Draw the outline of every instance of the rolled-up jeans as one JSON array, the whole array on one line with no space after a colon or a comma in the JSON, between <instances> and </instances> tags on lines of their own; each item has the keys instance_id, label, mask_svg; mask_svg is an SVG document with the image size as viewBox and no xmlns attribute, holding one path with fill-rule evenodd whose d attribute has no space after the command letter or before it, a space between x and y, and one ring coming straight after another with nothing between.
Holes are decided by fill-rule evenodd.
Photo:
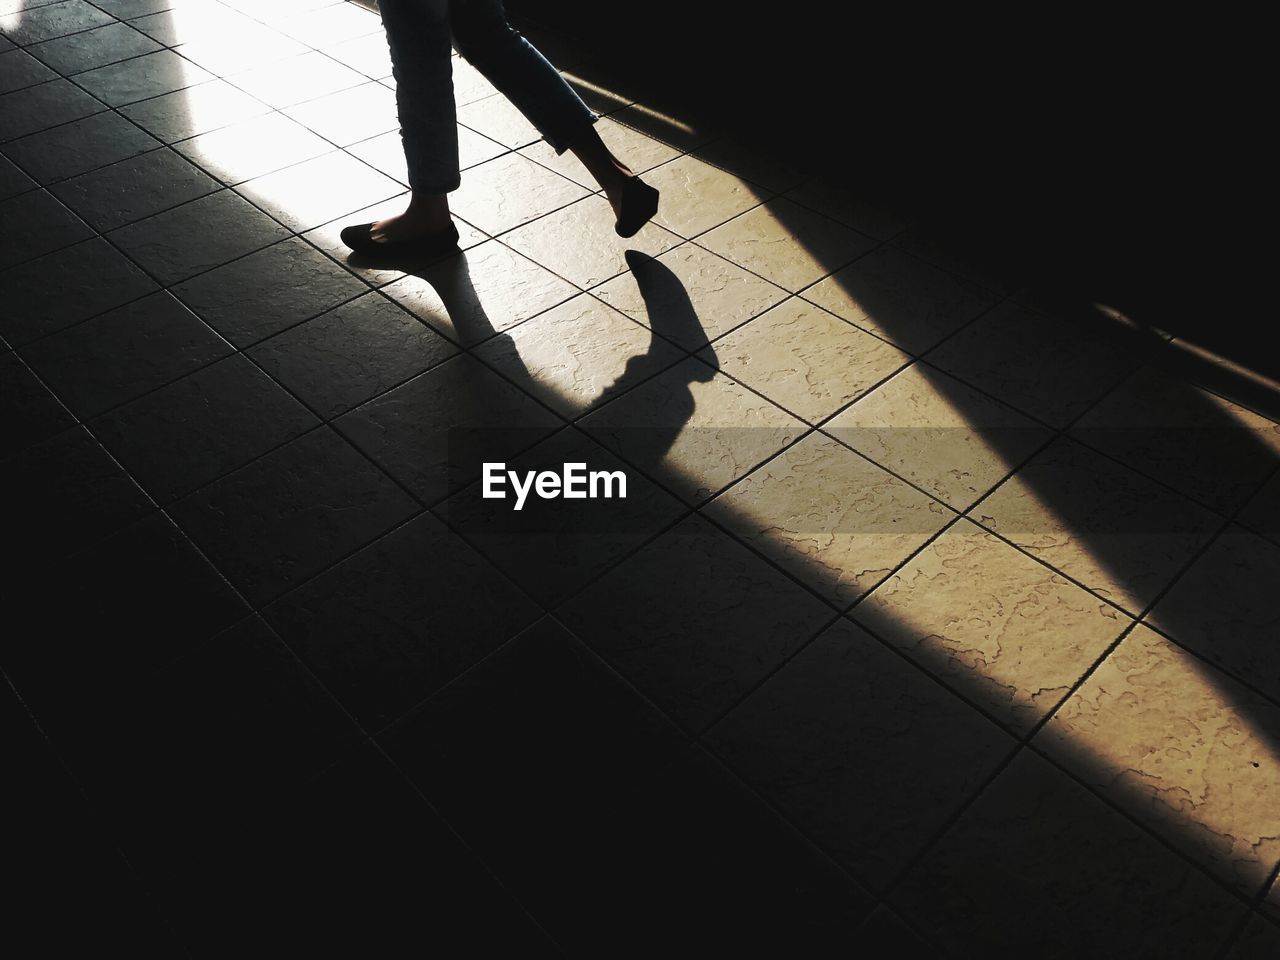
<instances>
[{"instance_id":1,"label":"rolled-up jeans","mask_svg":"<svg viewBox=\"0 0 1280 960\"><path fill-rule=\"evenodd\" d=\"M457 189L460 183L456 113L452 82L452 46L516 106L557 153L563 153L584 129L598 118L540 52L508 24L501 0L380 0L379 5L387 36L396 84L397 107L410 185L415 192L441 194Z\"/></svg>"}]
</instances>

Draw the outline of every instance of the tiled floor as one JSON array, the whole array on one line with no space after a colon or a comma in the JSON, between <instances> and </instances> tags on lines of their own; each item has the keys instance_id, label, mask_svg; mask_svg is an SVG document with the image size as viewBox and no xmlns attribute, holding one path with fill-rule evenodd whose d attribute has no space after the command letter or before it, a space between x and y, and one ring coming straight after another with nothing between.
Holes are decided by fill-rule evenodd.
<instances>
[{"instance_id":1,"label":"tiled floor","mask_svg":"<svg viewBox=\"0 0 1280 960\"><path fill-rule=\"evenodd\" d=\"M1280 947L1280 607L1280 425L1170 371L1164 351L1064 319L883 209L730 131L691 129L605 91L588 90L603 138L664 192L660 216L628 243L613 235L610 208L571 155L557 156L471 65L454 60L464 184L452 199L465 253L415 270L348 260L337 230L394 210L406 191L386 46L375 14L343 0L0 0L0 357L9 625L2 651L13 872L25 878L17 910L48 956L68 955L84 933L135 955L393 955L406 943L439 956L853 956L1272 957ZM481 459L525 469L577 461L630 474L626 501L532 503L526 515L478 495Z\"/></svg>"}]
</instances>

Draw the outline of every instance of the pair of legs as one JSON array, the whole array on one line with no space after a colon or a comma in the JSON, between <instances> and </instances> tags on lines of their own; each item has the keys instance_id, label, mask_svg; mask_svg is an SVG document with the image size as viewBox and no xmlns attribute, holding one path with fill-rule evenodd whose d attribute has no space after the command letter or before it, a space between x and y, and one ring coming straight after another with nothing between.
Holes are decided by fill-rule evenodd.
<instances>
[{"instance_id":1,"label":"pair of legs","mask_svg":"<svg viewBox=\"0 0 1280 960\"><path fill-rule=\"evenodd\" d=\"M501 0L379 0L397 85L397 104L412 193L406 212L371 225L368 237L380 243L400 243L452 232L447 195L460 184L456 119L452 83L452 45L529 119L558 154L571 150L604 190L621 224L627 204L636 204L633 172L607 149L592 125L598 119L541 53L507 23Z\"/></svg>"}]
</instances>

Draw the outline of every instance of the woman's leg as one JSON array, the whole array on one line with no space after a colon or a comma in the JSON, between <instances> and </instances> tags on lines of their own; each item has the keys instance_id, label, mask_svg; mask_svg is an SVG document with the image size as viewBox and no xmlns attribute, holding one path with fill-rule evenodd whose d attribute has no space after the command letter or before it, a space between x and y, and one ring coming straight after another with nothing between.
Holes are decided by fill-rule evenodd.
<instances>
[{"instance_id":1,"label":"woman's leg","mask_svg":"<svg viewBox=\"0 0 1280 960\"><path fill-rule=\"evenodd\" d=\"M507 23L501 0L451 0L449 13L455 44L459 52L525 115L557 153L572 151L604 190L620 223L627 219L634 221L644 216L627 235L633 234L647 217L642 209L648 197L638 196L637 184L627 185L636 175L609 151L593 127L598 118L539 51ZM651 199L656 207L656 191Z\"/></svg>"},{"instance_id":2,"label":"woman's leg","mask_svg":"<svg viewBox=\"0 0 1280 960\"><path fill-rule=\"evenodd\" d=\"M379 6L389 45L396 86L397 109L412 195L405 213L374 223L368 234L373 241L388 242L416 240L453 231L446 194L460 185L457 131L452 82L452 59L448 0L381 0Z\"/></svg>"}]
</instances>

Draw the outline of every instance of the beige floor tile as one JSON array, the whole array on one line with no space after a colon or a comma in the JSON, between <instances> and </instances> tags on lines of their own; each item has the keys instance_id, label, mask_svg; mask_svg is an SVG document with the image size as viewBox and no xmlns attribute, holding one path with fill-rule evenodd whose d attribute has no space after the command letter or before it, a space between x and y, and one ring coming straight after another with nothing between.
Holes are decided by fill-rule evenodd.
<instances>
[{"instance_id":1,"label":"beige floor tile","mask_svg":"<svg viewBox=\"0 0 1280 960\"><path fill-rule=\"evenodd\" d=\"M826 423L823 430L958 510L967 509L1050 437L1050 431L1002 404L976 391L932 367L918 363L908 367Z\"/></svg>"},{"instance_id":2,"label":"beige floor tile","mask_svg":"<svg viewBox=\"0 0 1280 960\"><path fill-rule=\"evenodd\" d=\"M234 75L230 79L233 84L251 95L275 108L279 109L367 83L367 77L316 51L311 51L298 56L290 57Z\"/></svg>"},{"instance_id":3,"label":"beige floor tile","mask_svg":"<svg viewBox=\"0 0 1280 960\"><path fill-rule=\"evenodd\" d=\"M1072 430L1077 437L1218 511L1230 512L1250 499L1280 461L1280 425L1229 401L1150 368L1143 368L1097 405Z\"/></svg>"},{"instance_id":4,"label":"beige floor tile","mask_svg":"<svg viewBox=\"0 0 1280 960\"><path fill-rule=\"evenodd\" d=\"M963 958L1053 957L1059 959L1140 957L1165 960L1214 957L1247 908L1239 900L1150 835L1034 753L1023 750L960 817L890 896L890 902L908 918Z\"/></svg>"},{"instance_id":5,"label":"beige floor tile","mask_svg":"<svg viewBox=\"0 0 1280 960\"><path fill-rule=\"evenodd\" d=\"M653 259L636 259L631 270L594 289L593 294L690 350L694 350L770 308L788 296L787 291L696 245L686 243Z\"/></svg>"},{"instance_id":6,"label":"beige floor tile","mask_svg":"<svg viewBox=\"0 0 1280 960\"><path fill-rule=\"evenodd\" d=\"M399 131L393 130L379 136L364 140L347 147L348 152L401 183L408 185L407 164ZM465 171L470 168L507 152L506 148L460 125L458 131L460 169Z\"/></svg>"},{"instance_id":7,"label":"beige floor tile","mask_svg":"<svg viewBox=\"0 0 1280 960\"><path fill-rule=\"evenodd\" d=\"M1050 318L1008 300L983 316L929 353L926 359L955 376L1020 410L1060 428L1083 412L1132 369L1132 363L1116 352L1108 343L1089 336L1074 326Z\"/></svg>"},{"instance_id":8,"label":"beige floor tile","mask_svg":"<svg viewBox=\"0 0 1280 960\"><path fill-rule=\"evenodd\" d=\"M633 103L611 114L612 118L650 137L672 146L684 153L709 143L716 135L716 131L705 124L692 125L679 118L673 117L638 103Z\"/></svg>"},{"instance_id":9,"label":"beige floor tile","mask_svg":"<svg viewBox=\"0 0 1280 960\"><path fill-rule=\"evenodd\" d=\"M1036 737L1035 743L1130 815L1144 822L1224 881L1251 895L1259 891L1280 857L1280 710L1140 624L1061 708Z\"/></svg>"},{"instance_id":10,"label":"beige floor tile","mask_svg":"<svg viewBox=\"0 0 1280 960\"><path fill-rule=\"evenodd\" d=\"M384 31L351 39L342 39L333 44L325 46L323 50L327 55L375 80L379 80L391 76L393 68Z\"/></svg>"},{"instance_id":11,"label":"beige floor tile","mask_svg":"<svg viewBox=\"0 0 1280 960\"><path fill-rule=\"evenodd\" d=\"M305 16L300 16L294 11L279 12L272 9L265 19L277 29L312 47L320 47L338 42L346 38L380 34L384 31L379 17L373 12L353 3L333 3L307 12Z\"/></svg>"},{"instance_id":12,"label":"beige floor tile","mask_svg":"<svg viewBox=\"0 0 1280 960\"><path fill-rule=\"evenodd\" d=\"M455 103L459 109L477 101L499 94L496 88L473 66L461 57L455 56L452 60L453 71L452 75Z\"/></svg>"},{"instance_id":13,"label":"beige floor tile","mask_svg":"<svg viewBox=\"0 0 1280 960\"><path fill-rule=\"evenodd\" d=\"M700 356L811 423L825 419L909 362L909 357L891 345L802 300L793 297L705 347Z\"/></svg>"},{"instance_id":14,"label":"beige floor tile","mask_svg":"<svg viewBox=\"0 0 1280 960\"><path fill-rule=\"evenodd\" d=\"M589 415L581 423L586 432L690 503L699 503L762 463L805 430L803 423L695 358L689 358Z\"/></svg>"},{"instance_id":15,"label":"beige floor tile","mask_svg":"<svg viewBox=\"0 0 1280 960\"><path fill-rule=\"evenodd\" d=\"M1125 467L1065 437L1046 448L970 512L975 519L1033 555L1134 615L1144 610L1221 527L1222 518Z\"/></svg>"},{"instance_id":16,"label":"beige floor tile","mask_svg":"<svg viewBox=\"0 0 1280 960\"><path fill-rule=\"evenodd\" d=\"M303 234L306 239L342 263L359 276L374 285L386 284L405 276L411 265L402 263L395 267L379 265L352 252L340 239L340 232L346 225L375 222L403 212L408 203L408 193L403 193L366 208L343 216ZM459 232L459 247L464 250L487 241L489 237L454 216L454 223Z\"/></svg>"},{"instance_id":17,"label":"beige floor tile","mask_svg":"<svg viewBox=\"0 0 1280 960\"><path fill-rule=\"evenodd\" d=\"M615 219L611 204L602 197L593 194L503 235L502 240L531 259L584 289L597 285L628 270L627 253L633 250L652 256L679 244L680 238L650 222L634 236L628 239L620 238L614 229Z\"/></svg>"},{"instance_id":18,"label":"beige floor tile","mask_svg":"<svg viewBox=\"0 0 1280 960\"><path fill-rule=\"evenodd\" d=\"M451 339L466 346L478 343L571 297L578 292L572 285L495 241L489 241L448 259L428 266L415 275L407 275L383 288L388 295Z\"/></svg>"},{"instance_id":19,"label":"beige floor tile","mask_svg":"<svg viewBox=\"0 0 1280 960\"><path fill-rule=\"evenodd\" d=\"M839 269L875 245L869 238L811 210L786 199L775 199L717 227L698 239L701 245L794 292L809 286L827 274Z\"/></svg>"},{"instance_id":20,"label":"beige floor tile","mask_svg":"<svg viewBox=\"0 0 1280 960\"><path fill-rule=\"evenodd\" d=\"M458 131L460 169L465 170L501 155L507 152L505 147L459 124Z\"/></svg>"},{"instance_id":21,"label":"beige floor tile","mask_svg":"<svg viewBox=\"0 0 1280 960\"><path fill-rule=\"evenodd\" d=\"M346 146L399 128L394 94L379 83L369 82L362 85L287 108L283 112L309 129L339 146Z\"/></svg>"},{"instance_id":22,"label":"beige floor tile","mask_svg":"<svg viewBox=\"0 0 1280 960\"><path fill-rule=\"evenodd\" d=\"M757 205L769 196L768 192L720 168L688 154L663 165L645 176L645 181L660 191L659 209L654 219L657 223L687 238L692 238L720 224Z\"/></svg>"},{"instance_id":23,"label":"beige floor tile","mask_svg":"<svg viewBox=\"0 0 1280 960\"><path fill-rule=\"evenodd\" d=\"M996 300L982 288L892 247L884 247L867 255L803 292L805 298L913 353L923 353L991 306Z\"/></svg>"},{"instance_id":24,"label":"beige floor tile","mask_svg":"<svg viewBox=\"0 0 1280 960\"><path fill-rule=\"evenodd\" d=\"M407 187L408 183L407 163L398 129L346 146L346 152L356 157L380 172Z\"/></svg>"},{"instance_id":25,"label":"beige floor tile","mask_svg":"<svg viewBox=\"0 0 1280 960\"><path fill-rule=\"evenodd\" d=\"M733 137L723 137L694 150L696 156L754 184L771 194L787 190L802 182L806 175L794 167L788 160L770 153L757 142L749 142Z\"/></svg>"},{"instance_id":26,"label":"beige floor tile","mask_svg":"<svg viewBox=\"0 0 1280 960\"><path fill-rule=\"evenodd\" d=\"M851 612L854 619L876 632L969 699L983 706L1014 732L1025 733L1050 711L1129 624L1129 618L966 520L961 520L891 577Z\"/></svg>"},{"instance_id":27,"label":"beige floor tile","mask_svg":"<svg viewBox=\"0 0 1280 960\"><path fill-rule=\"evenodd\" d=\"M295 231L304 231L328 222L337 217L400 194L404 186L343 152L336 151L243 183L234 189Z\"/></svg>"},{"instance_id":28,"label":"beige floor tile","mask_svg":"<svg viewBox=\"0 0 1280 960\"><path fill-rule=\"evenodd\" d=\"M457 107L458 122L512 149L534 143L542 139L542 135L506 97L498 94Z\"/></svg>"},{"instance_id":29,"label":"beige floor tile","mask_svg":"<svg viewBox=\"0 0 1280 960\"><path fill-rule=\"evenodd\" d=\"M906 223L876 199L836 185L821 178L814 178L786 192L786 197L839 221L861 232L880 240L886 240L901 232L905 227Z\"/></svg>"},{"instance_id":30,"label":"beige floor tile","mask_svg":"<svg viewBox=\"0 0 1280 960\"><path fill-rule=\"evenodd\" d=\"M594 127L607 147L635 173L641 174L678 156L678 150L608 117L601 117ZM599 186L578 159L569 151L559 155L545 140L522 148L521 154L593 191L599 190Z\"/></svg>"},{"instance_id":31,"label":"beige floor tile","mask_svg":"<svg viewBox=\"0 0 1280 960\"><path fill-rule=\"evenodd\" d=\"M272 0L272 13L281 17L290 13L300 14L330 5L334 0ZM233 9L252 12L260 10L260 0L213 0ZM174 9L180 9L189 6L205 6L212 0L165 0L164 6ZM338 2L345 2L345 0L335 0Z\"/></svg>"},{"instance_id":32,"label":"beige floor tile","mask_svg":"<svg viewBox=\"0 0 1280 960\"><path fill-rule=\"evenodd\" d=\"M200 85L122 107L120 112L163 141L172 143L212 131L268 113L270 108L222 80L215 80ZM269 144L257 144L258 150L265 150Z\"/></svg>"},{"instance_id":33,"label":"beige floor tile","mask_svg":"<svg viewBox=\"0 0 1280 960\"><path fill-rule=\"evenodd\" d=\"M587 195L585 189L517 154L506 154L471 169L463 176L461 187L450 195L451 210L491 235L509 230L568 204Z\"/></svg>"},{"instance_id":34,"label":"beige floor tile","mask_svg":"<svg viewBox=\"0 0 1280 960\"><path fill-rule=\"evenodd\" d=\"M333 151L333 145L295 121L279 113L269 113L174 144L176 150L225 183L233 185Z\"/></svg>"},{"instance_id":35,"label":"beige floor tile","mask_svg":"<svg viewBox=\"0 0 1280 960\"><path fill-rule=\"evenodd\" d=\"M218 76L228 77L308 52L308 47L293 39L267 27L245 29L245 23L234 24L233 39L215 32L208 35L200 34L176 47L176 52Z\"/></svg>"},{"instance_id":36,"label":"beige floor tile","mask_svg":"<svg viewBox=\"0 0 1280 960\"><path fill-rule=\"evenodd\" d=\"M1280 584L1280 546L1235 525L1222 534L1162 598L1147 619L1152 625L1229 672L1280 700L1280 609L1275 600L1276 587Z\"/></svg>"},{"instance_id":37,"label":"beige floor tile","mask_svg":"<svg viewBox=\"0 0 1280 960\"><path fill-rule=\"evenodd\" d=\"M576 418L682 359L686 355L672 345L654 337L647 329L585 293L548 311L479 346L475 354L566 418Z\"/></svg>"},{"instance_id":38,"label":"beige floor tile","mask_svg":"<svg viewBox=\"0 0 1280 960\"><path fill-rule=\"evenodd\" d=\"M245 32L251 33L260 28L259 24L222 4L221 3L174 3L170 9L133 19L132 26L169 47L213 37L225 43L238 33Z\"/></svg>"},{"instance_id":39,"label":"beige floor tile","mask_svg":"<svg viewBox=\"0 0 1280 960\"><path fill-rule=\"evenodd\" d=\"M739 536L830 601L844 608L866 593L954 517L954 513L852 451L821 434L812 434L772 459L704 507L704 512Z\"/></svg>"}]
</instances>

